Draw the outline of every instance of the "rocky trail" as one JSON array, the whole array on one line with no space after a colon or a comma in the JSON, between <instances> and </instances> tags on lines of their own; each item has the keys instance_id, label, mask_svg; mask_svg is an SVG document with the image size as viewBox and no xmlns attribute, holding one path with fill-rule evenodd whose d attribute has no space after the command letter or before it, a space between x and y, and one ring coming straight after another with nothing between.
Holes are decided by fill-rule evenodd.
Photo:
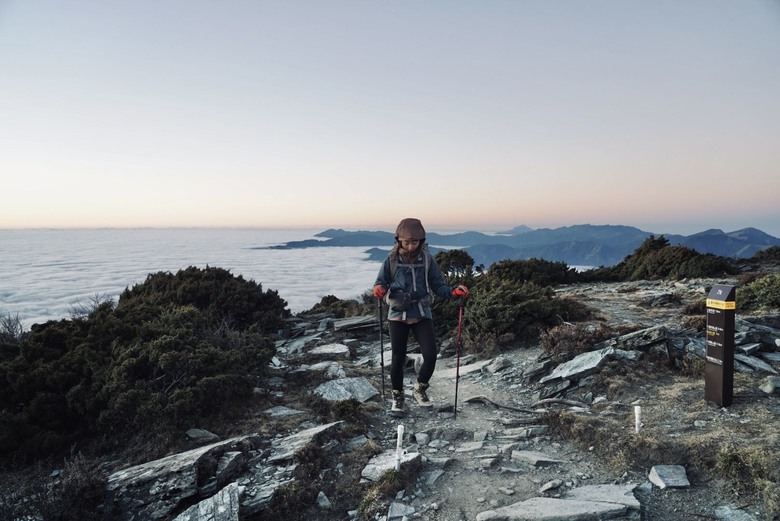
<instances>
[{"instance_id":1,"label":"rocky trail","mask_svg":"<svg viewBox=\"0 0 780 521\"><path fill-rule=\"evenodd\" d=\"M264 512L295 479L301 452L314 445L327 456L328 467L317 470L321 489L315 505L302 506L308 519L356 519L464 521L639 519L657 521L712 519L747 521L767 519L760 499L742 494L715 476L674 464L685 441L698 439L707 450L720 443L758 442L777 448L780 398L776 389L765 387L780 367L771 355L780 345L776 316L769 326L740 321L740 345L750 347L738 367L734 405L724 409L703 401L703 379L687 376L657 361L678 352L694 357L702 354L703 335L682 326L683 307L703 298L713 281L691 281L579 285L560 288L558 292L587 302L599 311L596 323L613 327L630 326L631 333L613 338L570 362L553 368L542 361L540 346L511 350L485 360L468 354L460 357L457 412L454 416L456 359L452 342L443 342L429 392L434 407L421 408L411 399L415 354L412 349L406 374L407 414L403 419L389 416L389 373L386 377L386 400L381 400L380 344L376 317L308 317L297 325L300 333L279 343L268 389L258 389L257 421L239 427L244 431L259 426L277 425L277 432L204 438L194 450L113 473L108 483L126 519L225 520L270 519ZM337 432L342 421L321 425L299 396L312 392L333 403L352 398L366 405L365 434L344 436ZM566 441L550 430L544 415L563 412L574 417L594 420L599 432L581 432L581 440ZM360 492L398 465L409 478L390 497L380 497L360 513ZM616 452L638 443L653 450L638 467ZM350 465L351 457L373 444L376 454L360 466ZM637 434L635 408L641 406L641 430ZM384 363L389 364L389 345L385 339ZM398 446L399 426L404 433Z\"/></svg>"},{"instance_id":2,"label":"rocky trail","mask_svg":"<svg viewBox=\"0 0 780 521\"><path fill-rule=\"evenodd\" d=\"M584 415L613 414L615 409L623 409L620 435L629 436L636 429L633 403L648 404L656 416L666 415L666 435L675 436L689 427L676 424L673 409L683 403L658 404L659 386L681 385L672 381L650 380L638 387L630 403L605 396L591 397L586 386L571 399L540 398L540 387L525 376L538 365L539 347L506 352L497 359L461 364L458 388L458 415L453 419L452 408L455 392L455 358L441 358L431 381L430 397L434 404L433 411L416 406L407 390L408 416L399 420L386 414L381 422L384 431L383 446L392 451L395 445L398 425L404 425L403 451L422 453L424 463L415 482L400 493L388 512L388 519L475 520L639 519L672 521L697 519L762 520L760 507L742 498L722 482L709 477L691 486L683 468L683 486L676 482L663 483L656 471L670 470L668 465L642 469L610 470L592 450L584 450L550 435L540 418L549 408L563 408ZM560 289L559 293L581 299L600 311L600 318L606 325L680 329L681 307L706 294L712 280L675 283L639 283L583 285ZM703 393L703 382L694 383L687 392ZM710 405L711 415L727 414ZM412 373L405 388L410 389L414 381ZM690 386L689 378L681 377L682 385Z\"/></svg>"}]
</instances>

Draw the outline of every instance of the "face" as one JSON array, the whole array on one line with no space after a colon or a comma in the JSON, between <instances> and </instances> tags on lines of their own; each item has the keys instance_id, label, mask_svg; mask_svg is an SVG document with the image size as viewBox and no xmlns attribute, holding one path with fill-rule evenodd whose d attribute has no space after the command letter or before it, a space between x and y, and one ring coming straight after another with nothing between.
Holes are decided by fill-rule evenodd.
<instances>
[{"instance_id":1,"label":"face","mask_svg":"<svg viewBox=\"0 0 780 521\"><path fill-rule=\"evenodd\" d=\"M417 249L420 245L421 241L419 239L399 238L398 240L400 244L402 249L406 251L413 251Z\"/></svg>"}]
</instances>

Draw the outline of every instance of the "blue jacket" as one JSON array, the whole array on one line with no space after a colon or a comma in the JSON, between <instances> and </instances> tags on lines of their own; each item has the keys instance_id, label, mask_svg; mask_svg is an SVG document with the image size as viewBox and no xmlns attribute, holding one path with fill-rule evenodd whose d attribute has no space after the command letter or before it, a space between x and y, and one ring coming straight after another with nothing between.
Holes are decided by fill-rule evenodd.
<instances>
[{"instance_id":1,"label":"blue jacket","mask_svg":"<svg viewBox=\"0 0 780 521\"><path fill-rule=\"evenodd\" d=\"M385 259L379 271L375 284L379 284L389 289L385 298L388 303L388 320L432 319L430 292L442 298L452 299L452 288L446 284L440 269L428 251L421 250L416 260L410 264L404 263L399 258L394 276L392 272L392 263L390 255ZM404 292L408 294L410 305L406 311L398 309L397 303L392 297L396 296L398 292ZM425 278L425 254L430 256L428 271L427 284Z\"/></svg>"}]
</instances>

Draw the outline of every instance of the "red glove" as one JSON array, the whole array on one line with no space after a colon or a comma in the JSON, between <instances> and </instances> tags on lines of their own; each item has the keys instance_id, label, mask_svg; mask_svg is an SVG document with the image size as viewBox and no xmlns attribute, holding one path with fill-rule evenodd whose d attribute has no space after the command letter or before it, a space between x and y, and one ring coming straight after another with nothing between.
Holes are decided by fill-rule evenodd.
<instances>
[{"instance_id":1,"label":"red glove","mask_svg":"<svg viewBox=\"0 0 780 521\"><path fill-rule=\"evenodd\" d=\"M469 291L467 287L463 285L458 286L452 290L452 293L453 297L457 298L461 298L468 299L469 295Z\"/></svg>"},{"instance_id":2,"label":"red glove","mask_svg":"<svg viewBox=\"0 0 780 521\"><path fill-rule=\"evenodd\" d=\"M373 293L374 297L379 298L381 298L380 299L384 297L388 290L383 285L379 284L378 284L374 286Z\"/></svg>"}]
</instances>

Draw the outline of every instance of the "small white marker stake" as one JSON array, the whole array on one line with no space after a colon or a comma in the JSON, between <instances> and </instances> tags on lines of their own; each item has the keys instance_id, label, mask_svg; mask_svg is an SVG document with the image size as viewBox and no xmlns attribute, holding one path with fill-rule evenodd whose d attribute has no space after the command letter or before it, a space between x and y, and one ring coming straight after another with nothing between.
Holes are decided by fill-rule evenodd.
<instances>
[{"instance_id":1,"label":"small white marker stake","mask_svg":"<svg viewBox=\"0 0 780 521\"><path fill-rule=\"evenodd\" d=\"M395 470L400 472L400 467L402 448L402 443L404 431L404 426L399 424L397 431L397 440L396 455L396 459Z\"/></svg>"},{"instance_id":2,"label":"small white marker stake","mask_svg":"<svg viewBox=\"0 0 780 521\"><path fill-rule=\"evenodd\" d=\"M635 417L635 432L638 433L640 432L641 424L641 406L637 405L634 407Z\"/></svg>"}]
</instances>

